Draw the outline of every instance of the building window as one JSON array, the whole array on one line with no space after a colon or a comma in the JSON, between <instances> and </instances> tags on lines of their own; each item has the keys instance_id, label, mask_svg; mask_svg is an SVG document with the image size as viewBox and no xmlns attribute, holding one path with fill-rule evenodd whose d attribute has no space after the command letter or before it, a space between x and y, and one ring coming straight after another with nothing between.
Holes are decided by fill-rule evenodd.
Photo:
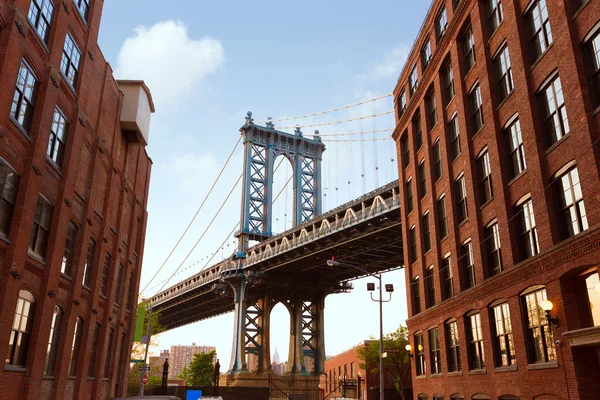
<instances>
[{"instance_id":1,"label":"building window","mask_svg":"<svg viewBox=\"0 0 600 400\"><path fill-rule=\"evenodd\" d=\"M443 74L444 94L444 98L446 106L453 99L455 94L454 83L453 71L452 67L451 60L448 60L443 68Z\"/></svg>"},{"instance_id":2,"label":"building window","mask_svg":"<svg viewBox=\"0 0 600 400\"><path fill-rule=\"evenodd\" d=\"M93 333L92 341L92 345L90 349L90 358L88 368L88 377L93 379L96 375L95 369L97 352L98 339L100 328L100 324L95 322Z\"/></svg>"},{"instance_id":3,"label":"building window","mask_svg":"<svg viewBox=\"0 0 600 400\"><path fill-rule=\"evenodd\" d=\"M38 86L38 80L29 64L24 59L21 64L11 107L11 115L26 131L30 130L32 122Z\"/></svg>"},{"instance_id":4,"label":"building window","mask_svg":"<svg viewBox=\"0 0 600 400\"><path fill-rule=\"evenodd\" d=\"M597 30L595 34L584 44L584 50L587 61L586 63L590 82L590 86L592 94L594 108L600 105L600 30Z\"/></svg>"},{"instance_id":5,"label":"building window","mask_svg":"<svg viewBox=\"0 0 600 400\"><path fill-rule=\"evenodd\" d=\"M475 271L474 270L474 265L473 246L471 241L468 241L461 246L461 250L462 278L463 290L465 290L474 287L476 283Z\"/></svg>"},{"instance_id":6,"label":"building window","mask_svg":"<svg viewBox=\"0 0 600 400\"><path fill-rule=\"evenodd\" d=\"M433 146L433 159L434 163L433 170L433 178L434 182L436 182L441 178L442 174L442 165L441 154L440 141L438 140Z\"/></svg>"},{"instance_id":7,"label":"building window","mask_svg":"<svg viewBox=\"0 0 600 400\"><path fill-rule=\"evenodd\" d=\"M510 93L514 90L514 86L511 63L510 58L508 47L506 44L499 53L494 60L494 63L496 67L496 71L498 78L498 88L499 98L500 102L507 98Z\"/></svg>"},{"instance_id":8,"label":"building window","mask_svg":"<svg viewBox=\"0 0 600 400\"><path fill-rule=\"evenodd\" d=\"M29 250L35 253L43 258L45 255L51 222L52 221L53 207L47 200L40 195L38 199L29 245Z\"/></svg>"},{"instance_id":9,"label":"building window","mask_svg":"<svg viewBox=\"0 0 600 400\"><path fill-rule=\"evenodd\" d=\"M587 2L587 0L572 0L573 7L573 11L574 13L578 11L581 7L583 4Z\"/></svg>"},{"instance_id":10,"label":"building window","mask_svg":"<svg viewBox=\"0 0 600 400\"><path fill-rule=\"evenodd\" d=\"M124 268L123 266L120 262L117 274L117 280L116 293L115 304L119 306L122 304L122 300L123 292L122 294L123 284L123 276Z\"/></svg>"},{"instance_id":11,"label":"building window","mask_svg":"<svg viewBox=\"0 0 600 400\"><path fill-rule=\"evenodd\" d=\"M488 17L489 23L490 35L494 33L497 29L503 20L503 11L502 4L501 0L488 0L488 5L489 13Z\"/></svg>"},{"instance_id":12,"label":"building window","mask_svg":"<svg viewBox=\"0 0 600 400\"><path fill-rule=\"evenodd\" d=\"M453 11L455 11L458 6L459 5L461 0L452 0Z\"/></svg>"},{"instance_id":13,"label":"building window","mask_svg":"<svg viewBox=\"0 0 600 400\"><path fill-rule=\"evenodd\" d=\"M81 343L81 339L83 330L83 320L79 317L77 317L74 332L72 343L71 351L71 355L69 363L69 376L77 376L78 367L77 367Z\"/></svg>"},{"instance_id":14,"label":"building window","mask_svg":"<svg viewBox=\"0 0 600 400\"><path fill-rule=\"evenodd\" d=\"M37 33L44 43L48 42L54 7L53 0L31 0L28 16L29 21Z\"/></svg>"},{"instance_id":15,"label":"building window","mask_svg":"<svg viewBox=\"0 0 600 400\"><path fill-rule=\"evenodd\" d=\"M107 252L105 255L104 263L103 268L103 272L101 281L100 294L104 296L106 296L106 292L108 280L109 271L111 259L111 255Z\"/></svg>"},{"instance_id":16,"label":"building window","mask_svg":"<svg viewBox=\"0 0 600 400\"><path fill-rule=\"evenodd\" d=\"M428 113L427 116L428 129L430 132L437 123L437 116L436 103L435 96L433 88L428 92L427 98L426 96L427 110Z\"/></svg>"},{"instance_id":17,"label":"building window","mask_svg":"<svg viewBox=\"0 0 600 400\"><path fill-rule=\"evenodd\" d=\"M435 289L433 271L433 266L429 266L425 272L425 276L424 280L425 286L426 304L426 308L430 308L436 304L435 297Z\"/></svg>"},{"instance_id":18,"label":"building window","mask_svg":"<svg viewBox=\"0 0 600 400\"><path fill-rule=\"evenodd\" d=\"M498 367L514 365L516 361L515 352L515 348L513 339L510 312L508 302L492 307L494 323L492 324L494 339L493 341L494 351L495 366Z\"/></svg>"},{"instance_id":19,"label":"building window","mask_svg":"<svg viewBox=\"0 0 600 400\"><path fill-rule=\"evenodd\" d=\"M418 73L416 64L415 64L412 69L409 78L409 92L411 97L413 96L418 87Z\"/></svg>"},{"instance_id":20,"label":"building window","mask_svg":"<svg viewBox=\"0 0 600 400\"><path fill-rule=\"evenodd\" d=\"M77 232L77 226L73 222L69 222L68 230L63 255L61 267L61 274L71 277L72 273L72 267L73 257L75 249L75 244Z\"/></svg>"},{"instance_id":21,"label":"building window","mask_svg":"<svg viewBox=\"0 0 600 400\"><path fill-rule=\"evenodd\" d=\"M487 257L487 271L489 277L494 276L501 272L503 268L502 262L500 238L498 224L495 222L484 229L484 240L486 241Z\"/></svg>"},{"instance_id":22,"label":"building window","mask_svg":"<svg viewBox=\"0 0 600 400\"><path fill-rule=\"evenodd\" d=\"M72 87L75 88L77 80L81 53L75 42L73 38L69 32L67 32L64 47L60 68L64 76Z\"/></svg>"},{"instance_id":23,"label":"building window","mask_svg":"<svg viewBox=\"0 0 600 400\"><path fill-rule=\"evenodd\" d=\"M439 332L439 328L433 328L428 331L429 341L430 360L431 366L431 374L442 374L442 367L441 354Z\"/></svg>"},{"instance_id":24,"label":"building window","mask_svg":"<svg viewBox=\"0 0 600 400\"><path fill-rule=\"evenodd\" d=\"M476 84L469 94L469 101L471 113L471 126L473 134L477 133L482 127L484 122L483 116L481 92L479 84Z\"/></svg>"},{"instance_id":25,"label":"building window","mask_svg":"<svg viewBox=\"0 0 600 400\"><path fill-rule=\"evenodd\" d=\"M480 314L478 313L468 315L466 320L467 324L467 331L469 338L469 350L468 354L469 358L469 370L481 370L485 369L485 360L483 343L483 339Z\"/></svg>"},{"instance_id":26,"label":"building window","mask_svg":"<svg viewBox=\"0 0 600 400\"><path fill-rule=\"evenodd\" d=\"M89 13L89 0L74 0L74 2L82 18L87 22Z\"/></svg>"},{"instance_id":27,"label":"building window","mask_svg":"<svg viewBox=\"0 0 600 400\"><path fill-rule=\"evenodd\" d=\"M438 42L445 32L448 26L447 12L445 7L442 7L438 14L436 18L436 33Z\"/></svg>"},{"instance_id":28,"label":"building window","mask_svg":"<svg viewBox=\"0 0 600 400\"><path fill-rule=\"evenodd\" d=\"M56 360L57 351L61 332L61 327L63 314L63 310L58 306L54 306L54 313L52 319L50 332L49 336L47 349L44 370L44 376L54 376Z\"/></svg>"},{"instance_id":29,"label":"building window","mask_svg":"<svg viewBox=\"0 0 600 400\"><path fill-rule=\"evenodd\" d=\"M422 125L421 120L420 113L414 117L412 121L413 129L415 140L415 145L417 150L420 149L423 143L422 132Z\"/></svg>"},{"instance_id":30,"label":"building window","mask_svg":"<svg viewBox=\"0 0 600 400\"><path fill-rule=\"evenodd\" d=\"M416 233L415 226L412 226L409 231L409 244L410 248L409 259L411 264L415 263L417 260L417 252Z\"/></svg>"},{"instance_id":31,"label":"building window","mask_svg":"<svg viewBox=\"0 0 600 400\"><path fill-rule=\"evenodd\" d=\"M408 167L410 163L410 150L408 140L408 135L406 131L405 133L402 137L400 142L401 146L402 158L402 164L404 168Z\"/></svg>"},{"instance_id":32,"label":"building window","mask_svg":"<svg viewBox=\"0 0 600 400\"><path fill-rule=\"evenodd\" d=\"M446 323L446 338L447 350L448 372L456 372L461 371L461 366L460 351L458 331L458 326L456 321L453 321Z\"/></svg>"},{"instance_id":33,"label":"building window","mask_svg":"<svg viewBox=\"0 0 600 400\"><path fill-rule=\"evenodd\" d=\"M87 252L86 261L84 266L83 277L83 281L82 283L84 287L91 288L91 282L94 271L94 263L96 248L96 242L91 237L90 239Z\"/></svg>"},{"instance_id":34,"label":"building window","mask_svg":"<svg viewBox=\"0 0 600 400\"><path fill-rule=\"evenodd\" d=\"M419 314L421 312L420 297L420 293L419 278L418 276L413 279L413 280L411 284L412 298L412 305L413 315Z\"/></svg>"},{"instance_id":35,"label":"building window","mask_svg":"<svg viewBox=\"0 0 600 400\"><path fill-rule=\"evenodd\" d=\"M451 262L450 253L443 258L442 263L442 267L440 272L443 286L442 295L443 300L446 300L452 297L454 293L453 288L453 279L452 266Z\"/></svg>"},{"instance_id":36,"label":"building window","mask_svg":"<svg viewBox=\"0 0 600 400\"><path fill-rule=\"evenodd\" d=\"M544 133L549 146L553 144L569 133L570 129L566 110L560 77L556 76L541 92L539 96L539 100L542 108Z\"/></svg>"},{"instance_id":37,"label":"building window","mask_svg":"<svg viewBox=\"0 0 600 400\"><path fill-rule=\"evenodd\" d=\"M114 328L110 328L107 342L106 353L107 354L103 373L103 378L109 378L110 374L112 370L112 365L114 358L113 350L114 342L113 344L114 338Z\"/></svg>"},{"instance_id":38,"label":"building window","mask_svg":"<svg viewBox=\"0 0 600 400\"><path fill-rule=\"evenodd\" d=\"M577 167L573 167L559 177L560 185L557 185L560 210L561 222L560 220L561 234L563 238L571 237L589 228L578 172Z\"/></svg>"},{"instance_id":39,"label":"building window","mask_svg":"<svg viewBox=\"0 0 600 400\"><path fill-rule=\"evenodd\" d=\"M421 49L421 54L422 68L423 72L429 64L431 60L432 55L431 44L429 37L427 37L425 43Z\"/></svg>"},{"instance_id":40,"label":"building window","mask_svg":"<svg viewBox=\"0 0 600 400\"><path fill-rule=\"evenodd\" d=\"M406 183L407 204L407 212L410 213L412 212L414 207L413 204L413 198L412 181L412 177L409 177L409 178Z\"/></svg>"},{"instance_id":41,"label":"building window","mask_svg":"<svg viewBox=\"0 0 600 400\"><path fill-rule=\"evenodd\" d=\"M403 115L406 108L406 95L404 91L403 89L398 99L398 119L400 119L402 115Z\"/></svg>"},{"instance_id":42,"label":"building window","mask_svg":"<svg viewBox=\"0 0 600 400\"><path fill-rule=\"evenodd\" d=\"M535 0L526 15L530 31L530 41L532 56L532 62L535 62L546 50L553 41L546 4L546 0Z\"/></svg>"},{"instance_id":43,"label":"building window","mask_svg":"<svg viewBox=\"0 0 600 400\"><path fill-rule=\"evenodd\" d=\"M444 196L437 200L438 221L439 237L440 240L444 238L448 235L448 231L447 220L445 200L445 196Z\"/></svg>"},{"instance_id":44,"label":"building window","mask_svg":"<svg viewBox=\"0 0 600 400\"><path fill-rule=\"evenodd\" d=\"M129 279L129 283L127 292L126 303L126 310L131 310L133 299L133 291L134 277L133 273L131 273Z\"/></svg>"},{"instance_id":45,"label":"building window","mask_svg":"<svg viewBox=\"0 0 600 400\"><path fill-rule=\"evenodd\" d=\"M467 206L466 187L464 173L455 182L455 188L457 208L457 216L459 224L466 220L468 216Z\"/></svg>"},{"instance_id":46,"label":"building window","mask_svg":"<svg viewBox=\"0 0 600 400\"><path fill-rule=\"evenodd\" d=\"M8 236L9 232L19 184L19 175L10 167L0 159L0 233Z\"/></svg>"},{"instance_id":47,"label":"building window","mask_svg":"<svg viewBox=\"0 0 600 400\"><path fill-rule=\"evenodd\" d=\"M551 327L546 320L545 314L541 307L541 303L547 299L546 290L543 288L527 294L523 295L526 320L526 334L529 363L542 363L556 360L554 341Z\"/></svg>"},{"instance_id":48,"label":"building window","mask_svg":"<svg viewBox=\"0 0 600 400\"><path fill-rule=\"evenodd\" d=\"M47 156L58 165L61 166L62 164L66 147L67 131L67 123L64 115L57 106L54 112L54 115L49 140L47 152Z\"/></svg>"},{"instance_id":49,"label":"building window","mask_svg":"<svg viewBox=\"0 0 600 400\"><path fill-rule=\"evenodd\" d=\"M426 374L426 369L424 348L423 333L414 334L415 356L416 375L421 376Z\"/></svg>"},{"instance_id":50,"label":"building window","mask_svg":"<svg viewBox=\"0 0 600 400\"><path fill-rule=\"evenodd\" d=\"M461 152L460 141L460 134L458 122L458 117L456 114L449 123L450 145L450 153L451 161L454 161L459 156Z\"/></svg>"},{"instance_id":51,"label":"building window","mask_svg":"<svg viewBox=\"0 0 600 400\"><path fill-rule=\"evenodd\" d=\"M532 200L528 199L517 206L515 212L518 216L518 230L521 239L518 241L520 246L520 258L523 260L538 254L540 252L537 232L533 209Z\"/></svg>"},{"instance_id":52,"label":"building window","mask_svg":"<svg viewBox=\"0 0 600 400\"><path fill-rule=\"evenodd\" d=\"M429 219L429 212L426 212L422 217L421 225L423 233L423 251L426 252L430 250L431 248L431 237Z\"/></svg>"},{"instance_id":53,"label":"building window","mask_svg":"<svg viewBox=\"0 0 600 400\"><path fill-rule=\"evenodd\" d=\"M493 196L491 169L489 154L487 150L477 158L477 166L479 177L479 191L481 203L484 204L491 200Z\"/></svg>"},{"instance_id":54,"label":"building window","mask_svg":"<svg viewBox=\"0 0 600 400\"><path fill-rule=\"evenodd\" d=\"M526 169L526 162L523 142L519 120L517 119L507 127L505 131L505 136L508 142L509 158L510 161L508 167L509 179L513 179Z\"/></svg>"},{"instance_id":55,"label":"building window","mask_svg":"<svg viewBox=\"0 0 600 400\"><path fill-rule=\"evenodd\" d=\"M476 62L475 47L475 40L472 28L470 25L466 30L463 38L464 44L465 71L469 72L472 68Z\"/></svg>"},{"instance_id":56,"label":"building window","mask_svg":"<svg viewBox=\"0 0 600 400\"><path fill-rule=\"evenodd\" d=\"M425 162L426 161L422 160L418 167L418 173L420 198L422 199L427 193L426 182Z\"/></svg>"},{"instance_id":57,"label":"building window","mask_svg":"<svg viewBox=\"0 0 600 400\"><path fill-rule=\"evenodd\" d=\"M20 290L9 340L8 350L5 363L9 365L20 366L25 366L26 362L35 310L35 300L32 294L24 290Z\"/></svg>"}]
</instances>

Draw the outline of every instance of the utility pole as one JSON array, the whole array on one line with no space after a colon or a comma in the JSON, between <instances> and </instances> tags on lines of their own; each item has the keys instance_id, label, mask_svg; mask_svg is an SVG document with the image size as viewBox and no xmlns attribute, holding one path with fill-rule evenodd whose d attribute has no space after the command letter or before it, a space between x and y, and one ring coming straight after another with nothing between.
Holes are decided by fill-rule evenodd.
<instances>
[{"instance_id":1,"label":"utility pole","mask_svg":"<svg viewBox=\"0 0 600 400\"><path fill-rule=\"evenodd\" d=\"M151 314L152 306L148 304L147 309L148 326L146 338L146 346L143 366L144 370L140 372L140 383L139 396L143 396L144 394L145 385L142 383L143 377L149 370L147 362L148 353L151 335Z\"/></svg>"}]
</instances>

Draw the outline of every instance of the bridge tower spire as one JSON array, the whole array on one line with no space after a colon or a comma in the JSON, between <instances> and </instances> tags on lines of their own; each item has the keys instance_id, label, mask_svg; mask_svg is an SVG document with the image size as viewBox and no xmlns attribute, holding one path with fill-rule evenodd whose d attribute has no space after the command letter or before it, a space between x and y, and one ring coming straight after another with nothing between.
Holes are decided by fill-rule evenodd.
<instances>
[{"instance_id":1,"label":"bridge tower spire","mask_svg":"<svg viewBox=\"0 0 600 400\"><path fill-rule=\"evenodd\" d=\"M272 236L272 214L274 165L276 157L283 156L291 161L293 172L293 227L322 214L321 163L325 146L316 130L313 139L305 137L298 126L293 134L276 130L270 118L264 127L255 124L251 112L247 112L245 124L240 129L244 144L244 162L241 219L241 228L237 235L240 250L245 253L250 240L262 241Z\"/></svg>"}]
</instances>

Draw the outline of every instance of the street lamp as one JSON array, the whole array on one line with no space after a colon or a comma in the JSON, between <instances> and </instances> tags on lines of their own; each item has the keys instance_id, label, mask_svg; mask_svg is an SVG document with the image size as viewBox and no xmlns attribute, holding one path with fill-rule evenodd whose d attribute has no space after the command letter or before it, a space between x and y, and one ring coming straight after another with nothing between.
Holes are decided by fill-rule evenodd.
<instances>
[{"instance_id":1,"label":"street lamp","mask_svg":"<svg viewBox=\"0 0 600 400\"><path fill-rule=\"evenodd\" d=\"M383 287L381 273L371 273L355 265L347 263L336 261L332 259L327 261L327 265L331 267L340 266L354 268L370 276L377 278L379 281L379 299L375 299L372 294L375 290L375 284L371 282L367 283L367 289L370 293L371 299L379 304L380 323L379 324L380 335L379 352L379 369L380 391L380 400L384 400L384 365L383 330L383 303L391 301L391 294L394 290L393 284L386 284L385 287L386 292L389 293L389 300L383 300Z\"/></svg>"}]
</instances>

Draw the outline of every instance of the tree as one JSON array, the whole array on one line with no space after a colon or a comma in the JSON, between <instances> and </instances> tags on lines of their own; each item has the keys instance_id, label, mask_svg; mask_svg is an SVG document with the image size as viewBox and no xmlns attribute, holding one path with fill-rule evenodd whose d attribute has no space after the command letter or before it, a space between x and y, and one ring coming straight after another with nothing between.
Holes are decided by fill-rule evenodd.
<instances>
[{"instance_id":1,"label":"tree","mask_svg":"<svg viewBox=\"0 0 600 400\"><path fill-rule=\"evenodd\" d=\"M408 335L408 331L406 327L400 325L396 331L384 336L383 341L384 352L387 352L387 356L384 360L384 370L390 373L395 383L395 388L399 394L403 397L403 386L404 380L408 378L410 373L410 361L409 354L404 347L409 344ZM363 362L358 365L362 368L374 374L379 374L379 341L371 336L371 340L364 346L358 349L358 358Z\"/></svg>"},{"instance_id":2,"label":"tree","mask_svg":"<svg viewBox=\"0 0 600 400\"><path fill-rule=\"evenodd\" d=\"M158 348L159 344L158 335L167 329L160 323L160 312L152 312L150 313L146 313L145 316L143 330L143 334L146 335L148 328L148 318L150 318L151 326L151 339L149 348L149 352L153 348ZM146 345L140 342L134 342L132 347L131 358L134 359L143 359L146 349Z\"/></svg>"},{"instance_id":3,"label":"tree","mask_svg":"<svg viewBox=\"0 0 600 400\"><path fill-rule=\"evenodd\" d=\"M186 381L187 386L191 386L204 387L213 386L214 374L215 371L213 363L216 355L216 351L212 351L208 353L201 353L195 354L189 366L186 366L181 372L180 377Z\"/></svg>"}]
</instances>

